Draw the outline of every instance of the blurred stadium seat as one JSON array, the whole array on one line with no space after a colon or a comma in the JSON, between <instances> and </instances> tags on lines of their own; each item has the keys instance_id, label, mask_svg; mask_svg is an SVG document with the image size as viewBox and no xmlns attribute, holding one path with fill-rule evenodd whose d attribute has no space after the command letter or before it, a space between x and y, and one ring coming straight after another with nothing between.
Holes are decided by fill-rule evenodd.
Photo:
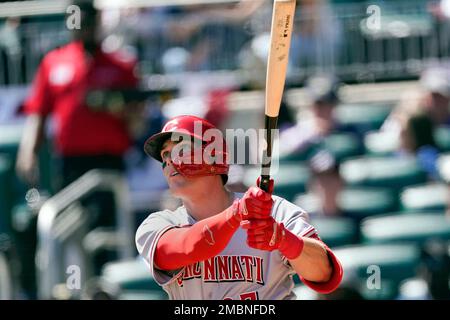
<instances>
[{"instance_id":1,"label":"blurred stadium seat","mask_svg":"<svg viewBox=\"0 0 450 320\"><path fill-rule=\"evenodd\" d=\"M323 241L330 247L335 247L349 245L358 243L359 239L359 227L357 223L351 218L338 217L312 217L311 220L311 224L317 229L320 236Z\"/></svg>"},{"instance_id":2,"label":"blurred stadium seat","mask_svg":"<svg viewBox=\"0 0 450 320\"><path fill-rule=\"evenodd\" d=\"M335 159L338 163L348 158L356 156L361 154L361 147L360 142L356 134L346 133L335 133L337 134L332 134L324 139L322 148L330 152Z\"/></svg>"},{"instance_id":3,"label":"blurred stadium seat","mask_svg":"<svg viewBox=\"0 0 450 320\"><path fill-rule=\"evenodd\" d=\"M343 178L348 184L353 185L373 187L382 187L396 189L402 188L411 185L423 183L426 181L426 176L419 166L414 157L381 157L363 156L347 160L341 165L340 172Z\"/></svg>"},{"instance_id":4,"label":"blurred stadium seat","mask_svg":"<svg viewBox=\"0 0 450 320\"><path fill-rule=\"evenodd\" d=\"M316 292L305 285L301 284L297 284L294 288L293 290L294 292L297 296L297 300L317 300L318 296Z\"/></svg>"},{"instance_id":5,"label":"blurred stadium seat","mask_svg":"<svg viewBox=\"0 0 450 320\"><path fill-rule=\"evenodd\" d=\"M148 267L140 257L136 259L119 262L109 263L104 266L101 278L101 283L105 284L105 283L118 288L117 298L126 300L127 299L135 299L144 300L149 299L156 300L167 299L167 295L163 289L152 279Z\"/></svg>"},{"instance_id":6,"label":"blurred stadium seat","mask_svg":"<svg viewBox=\"0 0 450 320\"><path fill-rule=\"evenodd\" d=\"M389 104L372 104L362 105L354 104L344 105L344 104L338 106L335 111L337 120L341 125L344 128L355 131L361 134L373 130L378 130L390 112L393 107Z\"/></svg>"},{"instance_id":7,"label":"blurred stadium seat","mask_svg":"<svg viewBox=\"0 0 450 320\"><path fill-rule=\"evenodd\" d=\"M322 209L322 204L320 199L318 195L314 193L310 192L311 193L301 193L297 195L296 196L293 200L292 202L302 208L312 216L317 216L315 215L321 214L320 213Z\"/></svg>"},{"instance_id":8,"label":"blurred stadium seat","mask_svg":"<svg viewBox=\"0 0 450 320\"><path fill-rule=\"evenodd\" d=\"M435 131L435 135L436 143L439 148L441 152L446 152L450 151L450 128L442 126L442 127L437 128Z\"/></svg>"},{"instance_id":9,"label":"blurred stadium seat","mask_svg":"<svg viewBox=\"0 0 450 320\"><path fill-rule=\"evenodd\" d=\"M286 163L298 161L310 161L318 152L324 151L330 154L334 159L338 163L348 158L360 155L362 153L363 149L357 135L352 133L339 132L337 133L333 133L316 142L312 143L303 150L286 154L281 156L277 160L281 163Z\"/></svg>"},{"instance_id":10,"label":"blurred stadium seat","mask_svg":"<svg viewBox=\"0 0 450 320\"><path fill-rule=\"evenodd\" d=\"M349 187L339 193L337 199L337 203L340 210L345 216L351 217L359 221L359 220L369 216L395 211L398 207L398 197L390 189L386 188L360 187L361 188Z\"/></svg>"},{"instance_id":11,"label":"blurred stadium seat","mask_svg":"<svg viewBox=\"0 0 450 320\"><path fill-rule=\"evenodd\" d=\"M367 133L364 137L364 143L367 154L380 156L384 156L393 154L396 150L399 144L398 140L398 136L394 133L390 132L378 131L373 131Z\"/></svg>"},{"instance_id":12,"label":"blurred stadium seat","mask_svg":"<svg viewBox=\"0 0 450 320\"><path fill-rule=\"evenodd\" d=\"M340 260L345 271L343 283L351 282L355 284L359 292L367 299L395 299L398 293L398 285L404 280L416 276L420 262L421 255L419 248L414 245L406 244L386 244L382 245L356 245L339 248L334 251L336 255ZM379 270L381 282L378 287L368 287L368 277L374 274L375 270Z\"/></svg>"},{"instance_id":13,"label":"blurred stadium seat","mask_svg":"<svg viewBox=\"0 0 450 320\"><path fill-rule=\"evenodd\" d=\"M430 184L418 185L406 188L402 191L401 196L401 206L403 210L408 211L436 211L443 212L447 206L447 198L448 188L445 184L437 183Z\"/></svg>"},{"instance_id":14,"label":"blurred stadium seat","mask_svg":"<svg viewBox=\"0 0 450 320\"><path fill-rule=\"evenodd\" d=\"M361 223L361 227L362 241L369 243L383 243L406 242L411 242L423 245L428 240L450 240L450 219L441 213L421 212L420 213L387 215L382 217L378 217L368 218Z\"/></svg>"},{"instance_id":15,"label":"blurred stadium seat","mask_svg":"<svg viewBox=\"0 0 450 320\"><path fill-rule=\"evenodd\" d=\"M368 132L364 137L364 145L367 153L374 155L391 155L395 153L399 145L399 139L398 135L393 132L385 131L374 131L372 132ZM437 146L438 146L441 152L445 152L450 151L450 129L446 127L439 127L435 129L435 134L434 134Z\"/></svg>"},{"instance_id":16,"label":"blurred stadium seat","mask_svg":"<svg viewBox=\"0 0 450 320\"><path fill-rule=\"evenodd\" d=\"M273 177L277 182L275 185L274 194L284 197L289 201L292 201L298 193L305 192L307 183L308 183L310 176L310 171L308 167L299 163L294 162L292 163L280 163L278 170L273 170ZM251 168L245 173L244 182L247 186L254 185L260 174L260 168Z\"/></svg>"}]
</instances>

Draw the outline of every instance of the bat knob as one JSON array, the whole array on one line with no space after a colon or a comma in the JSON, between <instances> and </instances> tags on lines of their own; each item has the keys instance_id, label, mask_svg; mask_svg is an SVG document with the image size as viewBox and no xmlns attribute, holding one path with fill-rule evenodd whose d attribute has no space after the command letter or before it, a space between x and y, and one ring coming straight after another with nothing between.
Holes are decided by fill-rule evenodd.
<instances>
[{"instance_id":1,"label":"bat knob","mask_svg":"<svg viewBox=\"0 0 450 320\"><path fill-rule=\"evenodd\" d=\"M274 180L269 178L271 177L269 176L259 176L257 180L257 186L264 191L271 194L273 193L274 185Z\"/></svg>"}]
</instances>

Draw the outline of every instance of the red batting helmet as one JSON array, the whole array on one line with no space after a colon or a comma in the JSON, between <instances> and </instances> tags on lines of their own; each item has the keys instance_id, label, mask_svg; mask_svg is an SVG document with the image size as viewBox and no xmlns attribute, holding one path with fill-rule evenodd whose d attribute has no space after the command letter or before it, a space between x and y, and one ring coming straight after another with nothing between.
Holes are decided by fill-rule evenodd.
<instances>
[{"instance_id":1,"label":"red batting helmet","mask_svg":"<svg viewBox=\"0 0 450 320\"><path fill-rule=\"evenodd\" d=\"M229 166L226 157L226 143L221 135L223 150L217 150L213 149L212 156L216 159L222 156L220 163L217 161L209 161L206 163L203 158L205 154L204 149L214 141L205 139L205 133L211 129L217 129L214 125L203 119L195 116L183 115L170 119L164 126L161 132L153 135L145 142L144 149L147 154L162 163L161 153L162 147L165 141L171 138L172 134L176 133L180 136L188 136L193 139L199 139L202 143L202 159L201 163L183 163L183 159L178 157L172 159L173 165L179 173L185 176L197 176L222 175L226 183Z\"/></svg>"}]
</instances>

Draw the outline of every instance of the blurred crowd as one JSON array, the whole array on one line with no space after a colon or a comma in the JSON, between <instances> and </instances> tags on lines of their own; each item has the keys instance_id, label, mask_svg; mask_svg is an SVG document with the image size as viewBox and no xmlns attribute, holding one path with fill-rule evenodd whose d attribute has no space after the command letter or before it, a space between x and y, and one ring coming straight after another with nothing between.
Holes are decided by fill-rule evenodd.
<instances>
[{"instance_id":1,"label":"blurred crowd","mask_svg":"<svg viewBox=\"0 0 450 320\"><path fill-rule=\"evenodd\" d=\"M75 0L82 10L83 28L73 30L69 43L45 54L40 63L26 98L17 110L17 116L26 119L15 163L15 172L27 188L43 189L40 156L45 140L49 138L52 152L52 170L51 193L56 194L92 169L114 170L126 176L131 190L144 195L143 205L135 205L135 227L147 216L149 210L177 207L177 200L170 197L158 164L144 155L142 148L144 139L159 130L167 118L186 113L202 116L220 128L226 129L232 116L230 97L234 92L264 89L265 65L268 49L272 1L264 0L244 1L220 5L200 5L129 9L111 9L99 14L90 1ZM306 108L298 108L285 95L280 114L279 156L280 166L284 163L306 166L310 174L305 191L297 194L314 196L318 204L309 213L312 218L330 218L350 217L340 202L340 196L349 185L342 173L343 162L357 156L363 158L368 129L343 123L338 111L346 102L341 93L346 84L331 72L345 35L327 0L298 0L298 12L301 17L294 29L290 54L290 71L315 63L321 66L316 74L304 80L302 87ZM413 159L426 176L424 184L437 183L446 184L450 200L449 177L443 176L439 160L444 151L436 139L436 132L439 127L450 131L450 68L438 64L423 71L415 89L405 92L375 131L388 136L393 146L388 158ZM178 96L176 92L147 93L142 75L190 73L221 68L245 70L252 76L243 84L236 80L220 84L200 78L180 84L201 87L196 96ZM33 266L36 252L37 237L35 224L28 243L29 250L18 250L18 262L23 264L20 279L20 298L37 299L36 276ZM98 193L82 203L90 209L89 229L115 227L118 223L112 214L116 209L111 195ZM24 50L20 43L20 18L8 18L0 28L0 54L24 60ZM343 134L352 138L358 151L348 157L339 157L326 146L328 138ZM421 298L448 298L450 288L436 285L437 273L432 273L427 280L428 289ZM239 192L246 188L245 172L248 168L244 165L232 168L229 188ZM94 275L100 277L104 264L119 258L109 251L95 257ZM429 8L438 19L449 19L448 0ZM350 287L344 287L333 296L321 298L350 299L363 298ZM450 269L448 262L443 257L439 277L445 277ZM436 255L430 248L432 260L443 254L441 249ZM148 201L148 194L155 194L153 202Z\"/></svg>"},{"instance_id":2,"label":"blurred crowd","mask_svg":"<svg viewBox=\"0 0 450 320\"><path fill-rule=\"evenodd\" d=\"M111 7L103 10L100 23L101 27L97 31L98 37L102 38L102 48L107 51L114 51L120 48L139 56L142 74L172 74L182 72L190 72L214 70L231 70L242 68L250 72L256 67L259 73L255 77L261 75L261 67L266 59L270 26L267 22L271 19L272 1L263 0L233 2L220 4L201 4L182 6L172 6L141 8L121 8ZM322 65L325 69L331 67L338 56L342 40L342 27L336 18L327 0L314 1L298 0L298 15L292 41L290 64L292 69L312 64ZM37 44L29 43L37 40L25 38L34 32L22 29L30 22L40 21L32 17L9 17L0 26L0 53L9 59L26 64L24 51L28 46L55 47L68 40L66 34L59 34L49 39L40 39ZM20 76L7 74L4 81L14 83L19 81ZM6 59L2 59L5 70L12 68L15 64L8 64ZM17 72L24 72L18 68Z\"/></svg>"}]
</instances>

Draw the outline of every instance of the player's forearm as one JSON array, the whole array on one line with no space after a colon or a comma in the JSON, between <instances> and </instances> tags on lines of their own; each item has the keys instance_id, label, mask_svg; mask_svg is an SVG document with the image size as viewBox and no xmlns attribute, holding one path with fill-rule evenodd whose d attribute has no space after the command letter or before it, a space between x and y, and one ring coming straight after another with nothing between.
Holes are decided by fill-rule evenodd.
<instances>
[{"instance_id":1,"label":"player's forearm","mask_svg":"<svg viewBox=\"0 0 450 320\"><path fill-rule=\"evenodd\" d=\"M304 246L300 256L294 259L290 260L290 263L298 275L309 281L318 282L326 282L330 280L333 270L328 257L327 250L323 244L318 240L307 238L303 238Z\"/></svg>"},{"instance_id":2,"label":"player's forearm","mask_svg":"<svg viewBox=\"0 0 450 320\"><path fill-rule=\"evenodd\" d=\"M37 154L42 143L44 138L45 120L47 119L43 116L39 115L31 115L27 118L20 146L19 152L25 154Z\"/></svg>"},{"instance_id":3,"label":"player's forearm","mask_svg":"<svg viewBox=\"0 0 450 320\"><path fill-rule=\"evenodd\" d=\"M177 228L171 229L162 235L157 244L155 255L155 263L157 267L163 270L175 270L191 264L211 258L221 252L226 246L239 226L239 220L236 215L237 205L235 204L224 211L212 217L200 221L192 226L184 228Z\"/></svg>"},{"instance_id":4,"label":"player's forearm","mask_svg":"<svg viewBox=\"0 0 450 320\"><path fill-rule=\"evenodd\" d=\"M27 120L20 144L16 162L16 170L19 177L28 183L33 185L38 182L38 152L44 138L45 117L38 115L31 115Z\"/></svg>"}]
</instances>

